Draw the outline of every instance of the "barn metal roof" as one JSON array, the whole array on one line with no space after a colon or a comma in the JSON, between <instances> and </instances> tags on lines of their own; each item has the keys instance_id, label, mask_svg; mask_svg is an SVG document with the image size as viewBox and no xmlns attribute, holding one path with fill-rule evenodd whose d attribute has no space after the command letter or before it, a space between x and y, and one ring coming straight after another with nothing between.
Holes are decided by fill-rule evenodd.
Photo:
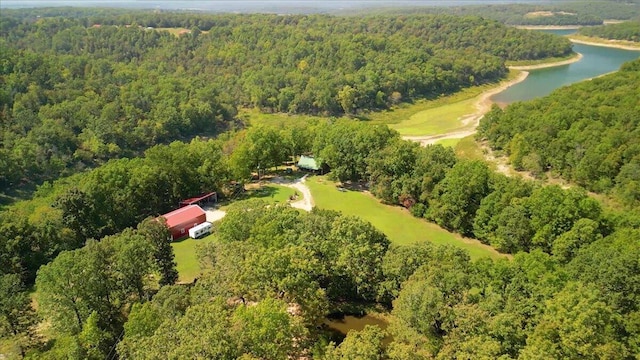
<instances>
[{"instance_id":1,"label":"barn metal roof","mask_svg":"<svg viewBox=\"0 0 640 360\"><path fill-rule=\"evenodd\" d=\"M186 222L197 217L205 214L203 209L196 205L189 205L163 215L162 215L166 220L167 225L169 228Z\"/></svg>"},{"instance_id":2,"label":"barn metal roof","mask_svg":"<svg viewBox=\"0 0 640 360\"><path fill-rule=\"evenodd\" d=\"M297 165L298 169L299 168L311 170L319 170L321 166L319 166L314 158L309 156L301 155L301 156Z\"/></svg>"},{"instance_id":3,"label":"barn metal roof","mask_svg":"<svg viewBox=\"0 0 640 360\"><path fill-rule=\"evenodd\" d=\"M183 200L179 203L182 205L192 205L197 203L203 200L207 199L216 195L216 192L210 192L198 196Z\"/></svg>"}]
</instances>

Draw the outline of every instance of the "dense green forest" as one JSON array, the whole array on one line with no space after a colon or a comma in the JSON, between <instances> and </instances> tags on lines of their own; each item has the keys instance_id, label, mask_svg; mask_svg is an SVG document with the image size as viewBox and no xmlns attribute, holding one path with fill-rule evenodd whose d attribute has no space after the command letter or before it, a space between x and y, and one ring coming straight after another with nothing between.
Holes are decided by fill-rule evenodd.
<instances>
[{"instance_id":1,"label":"dense green forest","mask_svg":"<svg viewBox=\"0 0 640 360\"><path fill-rule=\"evenodd\" d=\"M604 26L590 27L584 27L579 30L579 34L587 36L604 38L614 40L623 40L640 42L640 20L634 20L620 23L618 24L612 24Z\"/></svg>"},{"instance_id":2,"label":"dense green forest","mask_svg":"<svg viewBox=\"0 0 640 360\"><path fill-rule=\"evenodd\" d=\"M623 203L632 206L637 206L640 200L638 171L640 158L638 113L640 101L638 86L640 79L640 60L623 65L619 72L557 90L548 96L541 99L513 104L503 111L496 107L481 120L478 136L487 140L493 149L505 151L515 169L531 171L535 176L541 176L548 172L596 192L610 193Z\"/></svg>"},{"instance_id":3,"label":"dense green forest","mask_svg":"<svg viewBox=\"0 0 640 360\"><path fill-rule=\"evenodd\" d=\"M329 121L276 128L264 126L254 127L216 139L158 145L146 151L144 158L112 160L97 169L41 186L33 200L15 204L1 215L0 233L2 284L8 288L0 305L8 335L34 358L103 358L116 348L122 358L177 358L182 356L272 358L306 354L329 359L350 358L365 348L370 359L404 359L412 353L419 358L483 357L532 358L541 352L551 357L579 358L583 356L628 358L638 352L639 235L634 229L639 221L632 214L607 213L583 192L539 185L494 174L481 162L456 159L453 150L439 146L422 147L402 139L388 127L347 120ZM192 286L175 285L175 263L162 225L144 218L172 208L178 199L205 190L218 190L223 195L228 181L249 176L259 163L266 167L281 164L290 154L312 152L332 168L332 176L341 181L371 181L371 191L382 200L407 206L417 216L424 216L452 230L477 237L505 252L520 252L513 261L471 260L464 250L423 245L392 247L385 235L361 220L318 209L308 215L286 206L269 206L259 201L236 203L217 227L217 241L201 248L199 254L205 274ZM348 337L344 342L332 344L320 321L330 313L347 311L356 304L374 304L391 309L391 344L382 345L383 334L374 327ZM39 299L37 315L51 321L47 339L39 340L25 287L35 281ZM598 314L597 323L581 314Z\"/></svg>"},{"instance_id":4,"label":"dense green forest","mask_svg":"<svg viewBox=\"0 0 640 360\"><path fill-rule=\"evenodd\" d=\"M439 145L423 147L404 140L393 129L347 118L235 128L235 114L238 107L255 106L264 110L338 115L385 108L397 102L438 95L504 76L504 61L566 54L571 48L565 39L523 32L475 17L429 16L342 18L324 16L204 15L187 24L190 14L121 13L114 21L17 16L1 18L2 139L0 161L3 190L28 181L41 182L31 199L4 206L0 215L0 337L10 343L17 359L164 359L168 358L283 359L305 356L316 359L635 359L640 352L640 220L637 211L609 212L583 190L540 185L494 173L483 162L457 159L453 150ZM216 224L215 240L197 248L203 274L193 284L178 284L174 255L165 226L153 218L175 207L178 201L205 191L217 191L222 199L259 169L275 168L295 155L311 153L330 170L332 180L363 184L381 201L405 207L415 215L514 255L512 259L472 261L464 250L424 242L408 246L392 245L386 235L364 220L317 208L308 213L255 200L231 203L225 218ZM547 98L488 113L480 134L509 144L507 118L526 131L524 120L531 113L543 131L521 136L513 151L525 152L524 144L554 144L570 156L595 156L579 177L588 188L607 185L636 206L638 185L635 147L639 60L612 75L556 91L557 103ZM368 327L338 340L322 324L329 315L373 310L384 312L389 328ZM146 27L187 26L192 32L179 36ZM620 167L615 176L589 168L589 164ZM521 164L533 163L543 155L522 154ZM549 136L556 134L571 135L569 146ZM163 23L143 23L144 19L176 19Z\"/></svg>"},{"instance_id":5,"label":"dense green forest","mask_svg":"<svg viewBox=\"0 0 640 360\"><path fill-rule=\"evenodd\" d=\"M382 10L379 12L386 13L405 14L409 12L418 13L452 14L462 16L472 15L495 20L510 25L535 26L592 25L602 25L604 20L616 19L621 20L630 20L640 15L640 2L634 1L557 1L540 4L503 4L433 7L405 9Z\"/></svg>"},{"instance_id":6,"label":"dense green forest","mask_svg":"<svg viewBox=\"0 0 640 360\"><path fill-rule=\"evenodd\" d=\"M140 12L108 18L25 17L26 11L3 11L0 26L0 71L2 86L0 93L0 166L7 170L0 173L0 191L31 182L40 182L71 174L102 163L111 158L136 156L152 145L199 135L211 135L231 127L238 107L258 107L265 111L338 115L387 108L399 102L451 93L465 87L498 80L506 74L505 61L564 56L571 52L570 41L558 37L508 28L495 22L472 17L426 16L346 18L323 16L223 15L157 14L153 12ZM190 33L180 36L147 28L151 27L190 27Z\"/></svg>"}]
</instances>

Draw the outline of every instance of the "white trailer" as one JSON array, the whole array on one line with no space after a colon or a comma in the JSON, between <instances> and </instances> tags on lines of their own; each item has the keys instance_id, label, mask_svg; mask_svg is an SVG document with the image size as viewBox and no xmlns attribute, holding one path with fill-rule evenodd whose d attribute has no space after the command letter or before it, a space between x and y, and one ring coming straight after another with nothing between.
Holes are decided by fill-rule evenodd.
<instances>
[{"instance_id":1,"label":"white trailer","mask_svg":"<svg viewBox=\"0 0 640 360\"><path fill-rule=\"evenodd\" d=\"M211 233L212 228L212 224L209 222L204 222L190 229L189 230L189 236L194 239L200 238L204 235Z\"/></svg>"}]
</instances>

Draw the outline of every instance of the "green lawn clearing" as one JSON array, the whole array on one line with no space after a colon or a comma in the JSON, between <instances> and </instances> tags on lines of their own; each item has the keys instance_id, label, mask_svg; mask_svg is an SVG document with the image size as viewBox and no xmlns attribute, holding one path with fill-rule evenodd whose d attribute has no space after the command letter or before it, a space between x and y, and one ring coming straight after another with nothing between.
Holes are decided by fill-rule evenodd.
<instances>
[{"instance_id":1,"label":"green lawn clearing","mask_svg":"<svg viewBox=\"0 0 640 360\"><path fill-rule=\"evenodd\" d=\"M460 138L455 138L453 139L445 139L436 141L435 145L436 143L445 147L450 147L455 148L456 146L461 140Z\"/></svg>"},{"instance_id":2,"label":"green lawn clearing","mask_svg":"<svg viewBox=\"0 0 640 360\"><path fill-rule=\"evenodd\" d=\"M461 159L472 160L478 160L485 161L485 157L482 149L479 143L475 141L474 135L473 135L460 139L456 139L459 141L455 144L454 149L457 157Z\"/></svg>"},{"instance_id":3,"label":"green lawn clearing","mask_svg":"<svg viewBox=\"0 0 640 360\"><path fill-rule=\"evenodd\" d=\"M171 243L174 251L176 264L179 275L179 282L184 283L192 283L196 277L200 275L201 271L196 254L196 247L200 244L205 244L216 240L215 236L212 234L200 239L187 238Z\"/></svg>"},{"instance_id":4,"label":"green lawn clearing","mask_svg":"<svg viewBox=\"0 0 640 360\"><path fill-rule=\"evenodd\" d=\"M233 203L244 200L257 198L265 201L269 203L285 203L289 201L290 197L296 193L295 189L280 185L268 183L269 184L254 183L245 185L247 189L245 193L240 197L233 199ZM221 209L224 210L228 204L222 203ZM302 194L298 192L298 200L302 199Z\"/></svg>"},{"instance_id":5,"label":"green lawn clearing","mask_svg":"<svg viewBox=\"0 0 640 360\"><path fill-rule=\"evenodd\" d=\"M397 131L402 135L438 135L465 128L462 121L466 116L476 113L476 103L484 92L500 85L495 83L467 88L453 94L430 100L419 100L412 104L402 104L390 110L370 113L365 116L366 120L374 124L386 124ZM512 70L504 81L510 81L517 77L520 72Z\"/></svg>"},{"instance_id":6,"label":"green lawn clearing","mask_svg":"<svg viewBox=\"0 0 640 360\"><path fill-rule=\"evenodd\" d=\"M476 97L472 97L449 104L417 112L412 115L407 119L397 124L391 124L388 126L397 131L402 135L436 135L450 132L464 127L461 121L467 116L471 116L475 111L475 107Z\"/></svg>"},{"instance_id":7,"label":"green lawn clearing","mask_svg":"<svg viewBox=\"0 0 640 360\"><path fill-rule=\"evenodd\" d=\"M507 256L497 252L496 250L473 239L469 239L449 232L432 223L414 217L405 209L395 206L384 205L371 195L367 193L356 191L339 191L334 182L328 180L324 177L313 177L308 179L306 183L310 189L317 207L339 211L346 215L357 216L372 223L377 228L386 234L393 244L409 244L424 241L430 241L436 244L449 244L466 249L474 260L485 256L496 258Z\"/></svg>"},{"instance_id":8,"label":"green lawn clearing","mask_svg":"<svg viewBox=\"0 0 640 360\"><path fill-rule=\"evenodd\" d=\"M186 28L181 27L169 28L164 28L160 27L162 28L155 28L152 30L161 31L166 31L172 34L172 35L179 36L189 34L191 33L191 30ZM207 31L201 31L201 33L205 34L209 32Z\"/></svg>"}]
</instances>

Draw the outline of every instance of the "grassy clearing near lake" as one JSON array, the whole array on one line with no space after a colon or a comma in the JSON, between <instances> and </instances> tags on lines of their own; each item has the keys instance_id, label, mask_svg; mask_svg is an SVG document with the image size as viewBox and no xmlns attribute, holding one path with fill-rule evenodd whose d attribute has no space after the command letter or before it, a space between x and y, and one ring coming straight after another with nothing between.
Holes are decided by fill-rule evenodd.
<instances>
[{"instance_id":1,"label":"grassy clearing near lake","mask_svg":"<svg viewBox=\"0 0 640 360\"><path fill-rule=\"evenodd\" d=\"M457 145L461 140L460 138L454 138L452 139L445 139L437 141L436 142L435 144L437 144L441 145L445 147L450 147L455 148Z\"/></svg>"},{"instance_id":2,"label":"grassy clearing near lake","mask_svg":"<svg viewBox=\"0 0 640 360\"><path fill-rule=\"evenodd\" d=\"M445 105L416 112L407 119L397 124L389 124L389 127L397 131L402 135L436 135L451 132L464 127L462 120L464 117L473 115L475 111L476 96Z\"/></svg>"},{"instance_id":3,"label":"grassy clearing near lake","mask_svg":"<svg viewBox=\"0 0 640 360\"><path fill-rule=\"evenodd\" d=\"M201 271L196 254L196 247L200 244L205 244L216 240L215 235L210 235L200 239L186 238L182 240L171 243L175 255L176 267L179 274L179 282L184 283L191 283L196 277L200 275Z\"/></svg>"},{"instance_id":4,"label":"grassy clearing near lake","mask_svg":"<svg viewBox=\"0 0 640 360\"><path fill-rule=\"evenodd\" d=\"M463 89L456 93L429 100L419 100L413 103L403 103L391 109L377 112L371 112L359 115L357 118L372 124L385 124L396 130L402 135L437 135L461 129L466 126L460 120L466 115L474 114L477 110L475 105L482 93L498 86L497 82ZM265 114L256 109L242 109L239 114L240 118L245 120L248 124L255 125L262 124L280 127L290 123L302 121L309 122L325 121L330 118L318 116L276 113L272 114ZM520 72L511 69L505 81L510 81L517 77Z\"/></svg>"},{"instance_id":5,"label":"grassy clearing near lake","mask_svg":"<svg viewBox=\"0 0 640 360\"><path fill-rule=\"evenodd\" d=\"M317 207L324 209L337 210L346 215L356 216L370 222L377 228L388 236L392 243L399 244L409 244L424 241L430 241L436 244L449 244L468 250L473 260L483 257L499 258L506 256L483 244L476 240L465 238L459 235L451 233L430 222L412 216L407 210L397 206L390 206L381 203L370 194L357 191L339 191L334 183L321 176L317 176L308 179L306 183L310 189Z\"/></svg>"},{"instance_id":6,"label":"grassy clearing near lake","mask_svg":"<svg viewBox=\"0 0 640 360\"><path fill-rule=\"evenodd\" d=\"M475 141L475 135L471 135L461 139L455 144L454 149L457 157L461 159L472 160L478 160L485 161L485 157L482 149L479 143Z\"/></svg>"},{"instance_id":7,"label":"grassy clearing near lake","mask_svg":"<svg viewBox=\"0 0 640 360\"><path fill-rule=\"evenodd\" d=\"M476 105L483 93L497 87L518 77L521 71L510 70L507 78L500 83L493 83L467 88L453 94L432 100L419 100L412 104L403 104L390 110L370 113L365 116L366 120L373 124L386 124L397 131L402 135L412 136L421 135L437 135L463 129L467 126L461 121L465 116L474 114L478 111Z\"/></svg>"}]
</instances>

